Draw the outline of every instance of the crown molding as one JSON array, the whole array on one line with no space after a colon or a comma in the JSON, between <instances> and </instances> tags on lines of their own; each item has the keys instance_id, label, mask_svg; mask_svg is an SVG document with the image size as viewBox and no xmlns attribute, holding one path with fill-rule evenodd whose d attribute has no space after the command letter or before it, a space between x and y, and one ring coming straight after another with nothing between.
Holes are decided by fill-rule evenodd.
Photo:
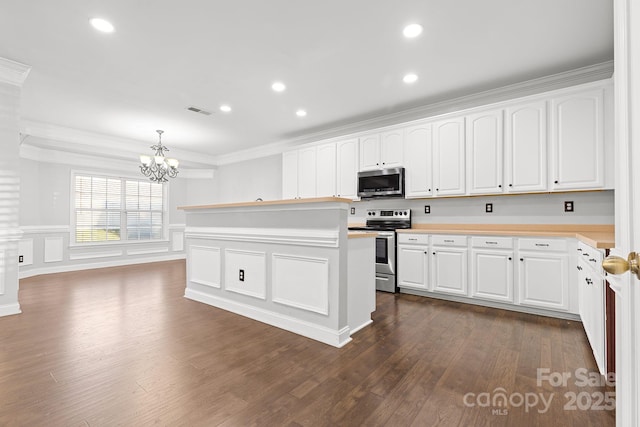
<instances>
[{"instance_id":1,"label":"crown molding","mask_svg":"<svg viewBox=\"0 0 640 427\"><path fill-rule=\"evenodd\" d=\"M18 86L22 86L28 75L32 67L21 63L4 58L0 57L0 82L8 83L14 85Z\"/></svg>"},{"instance_id":2,"label":"crown molding","mask_svg":"<svg viewBox=\"0 0 640 427\"><path fill-rule=\"evenodd\" d=\"M509 100L515 99L611 78L614 70L612 61L605 62L497 88L428 104L394 113L311 132L252 149L242 150L217 157L217 164L222 165L239 162L281 153L302 144L321 141L326 141L353 136L388 126L392 126L439 115Z\"/></svg>"},{"instance_id":3,"label":"crown molding","mask_svg":"<svg viewBox=\"0 0 640 427\"><path fill-rule=\"evenodd\" d=\"M39 138L46 141L46 148L53 148L60 151L79 154L96 154L118 159L137 159L143 150L147 150L150 142L118 137L35 121L21 120L20 129L22 144L39 145L34 141L30 142L29 137ZM181 163L188 162L196 166L215 168L217 157L199 153L172 148L171 152Z\"/></svg>"}]
</instances>

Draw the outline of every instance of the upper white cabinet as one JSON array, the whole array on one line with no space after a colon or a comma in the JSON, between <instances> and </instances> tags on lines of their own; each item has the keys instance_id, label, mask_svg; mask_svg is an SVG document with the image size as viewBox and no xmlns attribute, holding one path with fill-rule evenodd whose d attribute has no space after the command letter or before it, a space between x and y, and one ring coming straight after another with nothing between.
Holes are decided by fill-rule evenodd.
<instances>
[{"instance_id":1,"label":"upper white cabinet","mask_svg":"<svg viewBox=\"0 0 640 427\"><path fill-rule=\"evenodd\" d=\"M434 158L433 166L435 194L437 196L454 195L465 195L465 146L464 117L459 117L433 123L433 130Z\"/></svg>"},{"instance_id":2,"label":"upper white cabinet","mask_svg":"<svg viewBox=\"0 0 640 427\"><path fill-rule=\"evenodd\" d=\"M369 170L394 167L398 167L403 165L403 130L399 129L376 134L368 135L360 138L360 170Z\"/></svg>"},{"instance_id":3,"label":"upper white cabinet","mask_svg":"<svg viewBox=\"0 0 640 427\"><path fill-rule=\"evenodd\" d=\"M317 197L323 197L336 196L336 186L337 178L336 169L337 165L336 150L336 143L327 143L329 144L318 145L316 153L316 193Z\"/></svg>"},{"instance_id":4,"label":"upper white cabinet","mask_svg":"<svg viewBox=\"0 0 640 427\"><path fill-rule=\"evenodd\" d=\"M282 199L294 199L298 197L298 150L293 150L295 151L284 152L282 159Z\"/></svg>"},{"instance_id":5,"label":"upper white cabinet","mask_svg":"<svg viewBox=\"0 0 640 427\"><path fill-rule=\"evenodd\" d=\"M466 142L468 187L470 194L494 194L503 192L503 110L499 109L466 116Z\"/></svg>"},{"instance_id":6,"label":"upper white cabinet","mask_svg":"<svg viewBox=\"0 0 640 427\"><path fill-rule=\"evenodd\" d=\"M357 199L357 182L358 160L358 139L353 139L336 142L336 155L337 159L336 172L336 195L339 197Z\"/></svg>"},{"instance_id":7,"label":"upper white cabinet","mask_svg":"<svg viewBox=\"0 0 640 427\"><path fill-rule=\"evenodd\" d=\"M316 185L316 175L317 169L316 165L317 159L317 150L315 146L302 149L299 150L298 157L298 196L301 198L309 198L316 197L317 192Z\"/></svg>"},{"instance_id":8,"label":"upper white cabinet","mask_svg":"<svg viewBox=\"0 0 640 427\"><path fill-rule=\"evenodd\" d=\"M605 184L604 173L605 156L604 145L605 132L604 127L604 89L587 90L553 98L551 104L551 171L550 178L552 190L590 189L603 188Z\"/></svg>"},{"instance_id":9,"label":"upper white cabinet","mask_svg":"<svg viewBox=\"0 0 640 427\"><path fill-rule=\"evenodd\" d=\"M534 192L547 190L547 114L546 101L537 101L516 105L506 108L505 113L505 188L507 192Z\"/></svg>"},{"instance_id":10,"label":"upper white cabinet","mask_svg":"<svg viewBox=\"0 0 640 427\"><path fill-rule=\"evenodd\" d=\"M410 127L405 129L405 196L409 198L412 197L427 197L433 195L432 188L432 128L430 124L423 124Z\"/></svg>"}]
</instances>

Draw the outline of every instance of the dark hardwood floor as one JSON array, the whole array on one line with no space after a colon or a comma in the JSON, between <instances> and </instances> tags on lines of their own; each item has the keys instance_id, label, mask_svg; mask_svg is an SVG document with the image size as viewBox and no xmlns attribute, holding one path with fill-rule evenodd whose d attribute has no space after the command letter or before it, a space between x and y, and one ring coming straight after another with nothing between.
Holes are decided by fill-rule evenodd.
<instances>
[{"instance_id":1,"label":"dark hardwood floor","mask_svg":"<svg viewBox=\"0 0 640 427\"><path fill-rule=\"evenodd\" d=\"M0 318L0 426L99 426L104 425L241 426L614 426L615 411L590 409L610 388L582 385L575 376L576 368L597 371L580 323L405 295L379 294L373 325L355 334L353 342L339 349L184 298L185 274L184 261L179 261L40 276L20 281L21 315ZM547 381L537 384L537 368L548 368L550 373L571 373L565 386L554 387ZM552 401L547 410L542 402L528 408L519 405L523 398L534 404L534 397ZM573 392L579 398L573 410L565 409ZM494 397L502 393L511 401L500 407Z\"/></svg>"}]
</instances>

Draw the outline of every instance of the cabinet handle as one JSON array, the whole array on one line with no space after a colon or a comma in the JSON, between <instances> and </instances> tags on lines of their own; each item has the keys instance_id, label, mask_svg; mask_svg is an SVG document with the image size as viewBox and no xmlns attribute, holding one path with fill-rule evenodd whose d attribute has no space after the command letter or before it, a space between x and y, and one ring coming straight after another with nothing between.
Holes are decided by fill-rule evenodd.
<instances>
[{"instance_id":1,"label":"cabinet handle","mask_svg":"<svg viewBox=\"0 0 640 427\"><path fill-rule=\"evenodd\" d=\"M540 247L547 247L550 245L548 244L540 243L536 243L535 246Z\"/></svg>"},{"instance_id":2,"label":"cabinet handle","mask_svg":"<svg viewBox=\"0 0 640 427\"><path fill-rule=\"evenodd\" d=\"M524 261L524 259L522 258L520 258L520 261Z\"/></svg>"},{"instance_id":3,"label":"cabinet handle","mask_svg":"<svg viewBox=\"0 0 640 427\"><path fill-rule=\"evenodd\" d=\"M436 255L436 252L433 252L433 255Z\"/></svg>"},{"instance_id":4,"label":"cabinet handle","mask_svg":"<svg viewBox=\"0 0 640 427\"><path fill-rule=\"evenodd\" d=\"M502 188L502 185L498 185L498 188Z\"/></svg>"},{"instance_id":5,"label":"cabinet handle","mask_svg":"<svg viewBox=\"0 0 640 427\"><path fill-rule=\"evenodd\" d=\"M511 261L512 259L512 257L508 257L508 260Z\"/></svg>"},{"instance_id":6,"label":"cabinet handle","mask_svg":"<svg viewBox=\"0 0 640 427\"><path fill-rule=\"evenodd\" d=\"M590 255L587 253L582 254L586 257L587 257Z\"/></svg>"},{"instance_id":7,"label":"cabinet handle","mask_svg":"<svg viewBox=\"0 0 640 427\"><path fill-rule=\"evenodd\" d=\"M428 254L428 252L426 251L424 251L424 254Z\"/></svg>"},{"instance_id":8,"label":"cabinet handle","mask_svg":"<svg viewBox=\"0 0 640 427\"><path fill-rule=\"evenodd\" d=\"M558 180L555 180L554 183L557 184L558 184Z\"/></svg>"},{"instance_id":9,"label":"cabinet handle","mask_svg":"<svg viewBox=\"0 0 640 427\"><path fill-rule=\"evenodd\" d=\"M429 192L433 191L429 188L428 191Z\"/></svg>"},{"instance_id":10,"label":"cabinet handle","mask_svg":"<svg viewBox=\"0 0 640 427\"><path fill-rule=\"evenodd\" d=\"M577 268L580 272L582 269L582 267L578 266L577 267Z\"/></svg>"},{"instance_id":11,"label":"cabinet handle","mask_svg":"<svg viewBox=\"0 0 640 427\"><path fill-rule=\"evenodd\" d=\"M436 191L439 191L439 188L436 188Z\"/></svg>"},{"instance_id":12,"label":"cabinet handle","mask_svg":"<svg viewBox=\"0 0 640 427\"><path fill-rule=\"evenodd\" d=\"M578 248L577 251L582 252L582 249L580 248Z\"/></svg>"},{"instance_id":13,"label":"cabinet handle","mask_svg":"<svg viewBox=\"0 0 640 427\"><path fill-rule=\"evenodd\" d=\"M509 187L513 187L513 184L509 184Z\"/></svg>"},{"instance_id":14,"label":"cabinet handle","mask_svg":"<svg viewBox=\"0 0 640 427\"><path fill-rule=\"evenodd\" d=\"M486 244L491 244L495 245L499 243L498 242L490 241L485 241Z\"/></svg>"},{"instance_id":15,"label":"cabinet handle","mask_svg":"<svg viewBox=\"0 0 640 427\"><path fill-rule=\"evenodd\" d=\"M592 258L591 257L588 261L596 263L597 262L596 259Z\"/></svg>"},{"instance_id":16,"label":"cabinet handle","mask_svg":"<svg viewBox=\"0 0 640 427\"><path fill-rule=\"evenodd\" d=\"M593 284L592 280L588 278L585 278L586 283L589 285Z\"/></svg>"},{"instance_id":17,"label":"cabinet handle","mask_svg":"<svg viewBox=\"0 0 640 427\"><path fill-rule=\"evenodd\" d=\"M446 243L454 243L454 240L446 239L443 241Z\"/></svg>"},{"instance_id":18,"label":"cabinet handle","mask_svg":"<svg viewBox=\"0 0 640 427\"><path fill-rule=\"evenodd\" d=\"M408 238L409 241L417 241L417 238Z\"/></svg>"}]
</instances>

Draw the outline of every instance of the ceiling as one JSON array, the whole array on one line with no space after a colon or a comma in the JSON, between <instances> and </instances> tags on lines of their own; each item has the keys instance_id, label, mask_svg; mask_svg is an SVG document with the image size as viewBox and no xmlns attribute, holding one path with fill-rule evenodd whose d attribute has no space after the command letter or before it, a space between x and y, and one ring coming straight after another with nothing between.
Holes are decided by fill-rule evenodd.
<instances>
[{"instance_id":1,"label":"ceiling","mask_svg":"<svg viewBox=\"0 0 640 427\"><path fill-rule=\"evenodd\" d=\"M164 129L163 142L178 153L197 153L209 159L232 153L394 113L444 100L598 63L613 60L613 21L611 0L330 0L316 1L290 0L178 1L167 0L3 0L0 18L0 56L33 67L23 86L21 113L23 134L32 129L48 129L48 139L33 131L34 141L55 146L80 146L118 141L133 151L144 151L157 140L156 129ZM99 33L88 24L91 17L107 18L116 28L112 34ZM425 31L416 39L404 39L401 29L409 23L420 23ZM408 71L418 74L418 82L408 85L401 79ZM277 94L270 87L278 79L286 84L287 90ZM190 105L213 112L210 117L185 110ZM294 112L303 107L309 114L301 119ZM218 110L223 103L233 107L229 114Z\"/></svg>"}]
</instances>

